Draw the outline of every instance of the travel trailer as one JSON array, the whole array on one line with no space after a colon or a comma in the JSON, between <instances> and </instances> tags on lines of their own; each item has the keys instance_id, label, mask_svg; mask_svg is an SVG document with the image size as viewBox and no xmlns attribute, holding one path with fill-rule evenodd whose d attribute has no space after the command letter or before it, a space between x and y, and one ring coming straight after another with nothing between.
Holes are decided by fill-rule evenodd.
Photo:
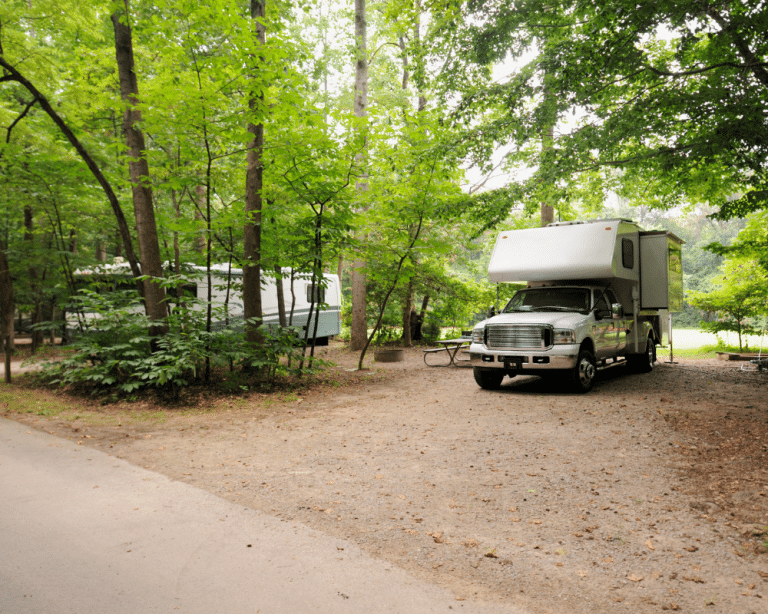
<instances>
[{"instance_id":1,"label":"travel trailer","mask_svg":"<svg viewBox=\"0 0 768 614\"><path fill-rule=\"evenodd\" d=\"M313 292L317 319L317 328L315 332L315 316L309 323L309 340L316 345L327 345L329 338L341 333L341 290L338 275L325 273L321 282L313 286L311 275L306 273L296 273L292 275L290 270L285 270L283 280L283 295L288 326L302 330L307 327ZM218 264L211 267L211 301L214 306L227 304L229 317L235 322L243 319L242 288L242 269L231 269L226 265ZM128 265L117 259L115 263L83 268L75 271L75 279L81 282L97 279L112 283L112 287L134 287ZM183 265L184 291L187 296L207 302L209 284L205 266ZM262 275L262 307L264 324L269 327L279 326L278 296L275 276ZM68 318L68 327L78 327L78 318L72 313ZM82 314L81 318L87 326L93 322L95 314ZM215 322L218 327L224 322ZM196 309L203 309L198 303Z\"/></svg>"},{"instance_id":2,"label":"travel trailer","mask_svg":"<svg viewBox=\"0 0 768 614\"><path fill-rule=\"evenodd\" d=\"M681 240L671 233L663 231L644 231L633 222L621 218L586 222L559 222L540 228L506 231L498 235L487 272L493 282L524 282L527 286L515 294L501 311L476 325L473 331L469 354L477 384L484 389L498 389L505 375L513 377L519 374L553 375L565 380L577 391L586 392L592 389L598 370L624 364L638 372L651 372L656 360L656 345L665 343L669 335L669 312L681 312L683 299Z\"/></svg>"}]
</instances>

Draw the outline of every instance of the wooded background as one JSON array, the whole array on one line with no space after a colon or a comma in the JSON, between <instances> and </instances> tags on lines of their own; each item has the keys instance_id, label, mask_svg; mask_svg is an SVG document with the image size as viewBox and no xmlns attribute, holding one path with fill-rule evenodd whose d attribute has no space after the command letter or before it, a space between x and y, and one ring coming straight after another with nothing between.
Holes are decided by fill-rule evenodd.
<instances>
[{"instance_id":1,"label":"wooded background","mask_svg":"<svg viewBox=\"0 0 768 614\"><path fill-rule=\"evenodd\" d=\"M766 310L768 251L766 159L768 152L768 12L763 2L584 0L396 0L341 2L132 0L4 0L0 10L0 276L4 338L8 347L14 313L38 324L53 319L75 292L74 270L123 256L140 282L151 348L172 329L165 296L176 288L159 280L181 272L181 264L229 263L244 270L245 339L253 345L265 344L259 290L264 275L282 277L288 270L341 274L352 349L365 349L378 329L411 344L410 313L421 312L425 328L464 327L495 300L495 289L485 279L484 266L495 229L524 227L559 220L629 217L647 228L667 228L687 241L683 259L690 298L679 323L755 327Z\"/></svg>"}]
</instances>

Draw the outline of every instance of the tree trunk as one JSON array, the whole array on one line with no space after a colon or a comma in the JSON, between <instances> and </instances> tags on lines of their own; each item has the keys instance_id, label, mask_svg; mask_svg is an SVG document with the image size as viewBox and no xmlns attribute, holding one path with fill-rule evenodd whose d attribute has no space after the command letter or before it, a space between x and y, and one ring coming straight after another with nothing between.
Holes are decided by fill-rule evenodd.
<instances>
[{"instance_id":1,"label":"tree trunk","mask_svg":"<svg viewBox=\"0 0 768 614\"><path fill-rule=\"evenodd\" d=\"M154 212L152 187L150 183L148 162L145 156L145 143L143 133L139 127L141 123L141 114L138 108L138 84L135 72L131 30L129 24L128 0L124 0L123 11L116 6L111 18L114 27L116 56L120 85L121 97L126 106L123 117L123 129L128 147L129 169L137 231L142 274L156 279L163 278L162 264ZM150 328L150 334L155 335L163 334L167 329L166 317L167 313L164 288L160 284L150 280L144 283L144 297L147 316L153 323Z\"/></svg>"},{"instance_id":2,"label":"tree trunk","mask_svg":"<svg viewBox=\"0 0 768 614\"><path fill-rule=\"evenodd\" d=\"M27 204L24 208L24 224L25 228L24 239L28 246L28 255L30 259L29 265L27 270L33 307L30 317L32 326L31 337L31 353L35 354L43 342L43 332L34 326L42 321L41 302L38 270L34 263L35 254L34 223L33 209Z\"/></svg>"},{"instance_id":3,"label":"tree trunk","mask_svg":"<svg viewBox=\"0 0 768 614\"><path fill-rule=\"evenodd\" d=\"M195 207L194 219L199 224L200 230L195 234L194 241L194 249L197 253L202 254L204 253L206 246L206 235L204 231L203 217L200 211ZM198 198L202 200L205 195L206 189L204 186L196 186L195 190Z\"/></svg>"},{"instance_id":4,"label":"tree trunk","mask_svg":"<svg viewBox=\"0 0 768 614\"><path fill-rule=\"evenodd\" d=\"M246 320L256 320L256 324L246 322L246 337L249 342L258 344L264 340L260 325L263 317L261 295L261 231L262 209L264 128L263 123L255 124L249 121L247 130L254 136L247 147L247 158L245 208L243 288L243 298L244 316ZM263 22L265 15L266 1L251 0L250 9L257 42L260 46L266 44L266 31ZM256 94L254 90L249 101L249 107L252 113L256 112L261 113L264 101L263 93Z\"/></svg>"},{"instance_id":5,"label":"tree trunk","mask_svg":"<svg viewBox=\"0 0 768 614\"><path fill-rule=\"evenodd\" d=\"M357 48L355 84L354 112L356 117L362 119L367 117L367 92L368 76L366 6L365 0L355 0L355 37ZM352 289L352 319L350 349L354 351L363 349L367 342L367 278L365 273L366 261L357 258L352 265L351 277ZM368 191L367 173L365 169L366 161L367 137L363 150L356 158L356 162L362 167L356 187L357 191L362 195Z\"/></svg>"},{"instance_id":6,"label":"tree trunk","mask_svg":"<svg viewBox=\"0 0 768 614\"><path fill-rule=\"evenodd\" d=\"M551 205L542 202L541 207L541 225L542 227L554 222L554 207Z\"/></svg>"},{"instance_id":7,"label":"tree trunk","mask_svg":"<svg viewBox=\"0 0 768 614\"><path fill-rule=\"evenodd\" d=\"M12 280L4 244L0 236L0 337L4 353L4 364L5 372L4 379L6 383L11 383L11 364L14 302Z\"/></svg>"},{"instance_id":8,"label":"tree trunk","mask_svg":"<svg viewBox=\"0 0 768 614\"><path fill-rule=\"evenodd\" d=\"M552 149L554 137L554 128L555 118L551 116L549 124L544 127L542 135L542 152L543 154ZM554 207L550 204L541 202L541 216L540 225L543 227L554 222ZM551 104L551 95L550 91L545 84L544 91L544 105Z\"/></svg>"},{"instance_id":9,"label":"tree trunk","mask_svg":"<svg viewBox=\"0 0 768 614\"><path fill-rule=\"evenodd\" d=\"M276 280L275 279L278 308L279 325L283 328L287 327L287 317L285 305L284 288L281 266L275 266Z\"/></svg>"},{"instance_id":10,"label":"tree trunk","mask_svg":"<svg viewBox=\"0 0 768 614\"><path fill-rule=\"evenodd\" d=\"M95 259L99 262L106 263L107 259L106 242L102 239L98 239L96 247Z\"/></svg>"},{"instance_id":11,"label":"tree trunk","mask_svg":"<svg viewBox=\"0 0 768 614\"><path fill-rule=\"evenodd\" d=\"M424 317L425 317L430 298L430 296L428 295L424 295L421 306L420 314L419 314L423 322Z\"/></svg>"},{"instance_id":12,"label":"tree trunk","mask_svg":"<svg viewBox=\"0 0 768 614\"><path fill-rule=\"evenodd\" d=\"M405 292L402 310L402 328L403 330L401 340L404 346L409 347L412 345L412 330L411 325L412 319L412 312L415 312L413 301L414 293L414 286L412 278L406 287Z\"/></svg>"}]
</instances>

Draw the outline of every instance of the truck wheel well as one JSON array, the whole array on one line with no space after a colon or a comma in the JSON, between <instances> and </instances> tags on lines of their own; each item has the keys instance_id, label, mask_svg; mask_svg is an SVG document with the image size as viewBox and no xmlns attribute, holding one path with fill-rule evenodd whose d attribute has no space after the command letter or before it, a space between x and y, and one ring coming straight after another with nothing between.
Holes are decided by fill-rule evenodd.
<instances>
[{"instance_id":1,"label":"truck wheel well","mask_svg":"<svg viewBox=\"0 0 768 614\"><path fill-rule=\"evenodd\" d=\"M585 339L582 343L580 349L585 349L589 351L594 355L595 353L593 341L590 339Z\"/></svg>"}]
</instances>

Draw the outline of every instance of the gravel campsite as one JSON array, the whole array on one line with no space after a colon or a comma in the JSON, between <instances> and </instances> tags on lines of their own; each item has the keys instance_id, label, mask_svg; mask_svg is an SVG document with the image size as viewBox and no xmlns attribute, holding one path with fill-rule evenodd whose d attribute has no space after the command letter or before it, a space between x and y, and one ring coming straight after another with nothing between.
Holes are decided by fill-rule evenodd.
<instances>
[{"instance_id":1,"label":"gravel campsite","mask_svg":"<svg viewBox=\"0 0 768 614\"><path fill-rule=\"evenodd\" d=\"M741 364L716 360L659 362L650 374L636 375L619 368L603 373L591 393L580 395L558 388L556 382L530 377L507 378L499 391L482 390L474 383L471 369L426 367L419 348L407 349L404 362L374 363L369 371L354 371L358 356L335 342L322 355L334 363L325 379L298 390L236 396L200 397L170 408L144 401L101 404L70 396L71 410L54 416L19 408L5 396L2 414L130 461L251 508L352 541L369 553L454 592L457 601L474 600L512 603L534 612L768 612L768 429L766 373L740 369ZM61 400L59 391L44 393Z\"/></svg>"}]
</instances>

